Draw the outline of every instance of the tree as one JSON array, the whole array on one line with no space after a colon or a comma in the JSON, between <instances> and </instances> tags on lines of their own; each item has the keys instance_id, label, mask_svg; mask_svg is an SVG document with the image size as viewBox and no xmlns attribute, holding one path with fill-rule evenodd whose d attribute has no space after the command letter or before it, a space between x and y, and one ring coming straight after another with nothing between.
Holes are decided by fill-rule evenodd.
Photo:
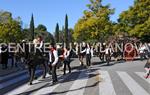
<instances>
[{"instance_id":1,"label":"tree","mask_svg":"<svg viewBox=\"0 0 150 95\"><path fill-rule=\"evenodd\" d=\"M66 13L65 20L65 33L64 31L65 35L64 38L65 36L65 40L66 46L69 46L69 42L68 33L69 32L68 29L68 17Z\"/></svg>"},{"instance_id":2,"label":"tree","mask_svg":"<svg viewBox=\"0 0 150 95\"><path fill-rule=\"evenodd\" d=\"M20 42L20 39L21 41L23 36L22 35L20 22L17 21L13 19L11 13L7 12L3 11L5 12L0 12L0 16L1 20L0 25L0 42L7 42L5 43L14 42Z\"/></svg>"},{"instance_id":3,"label":"tree","mask_svg":"<svg viewBox=\"0 0 150 95\"><path fill-rule=\"evenodd\" d=\"M34 18L32 13L30 24L30 28L31 38L30 40L33 40L35 35L34 32L34 27L35 29L34 24Z\"/></svg>"},{"instance_id":4,"label":"tree","mask_svg":"<svg viewBox=\"0 0 150 95\"><path fill-rule=\"evenodd\" d=\"M54 40L54 39L53 35L49 32L47 30L46 26L42 24L39 24L34 30L34 35L35 37L42 36L45 43L46 42L53 42ZM31 35L30 29L26 28L27 29L23 29L24 38L29 41L30 39L31 41L31 36L28 35Z\"/></svg>"},{"instance_id":5,"label":"tree","mask_svg":"<svg viewBox=\"0 0 150 95\"><path fill-rule=\"evenodd\" d=\"M38 28L35 28L35 34L34 32L35 37L40 36L42 36L44 41L47 42L53 42L54 40L54 39L53 35L49 32L47 30L46 26L42 24L40 24L36 27Z\"/></svg>"},{"instance_id":6,"label":"tree","mask_svg":"<svg viewBox=\"0 0 150 95\"><path fill-rule=\"evenodd\" d=\"M9 21L12 17L12 13L5 11L0 11L0 22L3 23L8 23Z\"/></svg>"},{"instance_id":7,"label":"tree","mask_svg":"<svg viewBox=\"0 0 150 95\"><path fill-rule=\"evenodd\" d=\"M55 32L55 39L56 43L59 43L60 42L59 31L60 33L59 28L59 24L57 22Z\"/></svg>"},{"instance_id":8,"label":"tree","mask_svg":"<svg viewBox=\"0 0 150 95\"><path fill-rule=\"evenodd\" d=\"M129 34L129 36L132 36L137 37L143 39L146 35L150 37L150 13L149 15L150 11L150 1L148 0L135 0L134 5L130 7L126 12L125 10L122 14L121 12L118 22L119 20L119 24L121 24L123 29L123 30ZM147 39L146 37L145 39Z\"/></svg>"},{"instance_id":9,"label":"tree","mask_svg":"<svg viewBox=\"0 0 150 95\"><path fill-rule=\"evenodd\" d=\"M43 31L47 31L47 30L46 26L45 26L41 24L40 24L37 26L37 30Z\"/></svg>"},{"instance_id":10,"label":"tree","mask_svg":"<svg viewBox=\"0 0 150 95\"><path fill-rule=\"evenodd\" d=\"M69 34L68 35L70 40L69 41L69 42L73 42L74 40L73 36L74 30L71 28L69 28Z\"/></svg>"},{"instance_id":11,"label":"tree","mask_svg":"<svg viewBox=\"0 0 150 95\"><path fill-rule=\"evenodd\" d=\"M114 12L114 9L110 9L110 5L107 5L103 6L101 2L103 1L99 0L90 0L90 4L87 5L88 8L89 9L84 11L84 16L78 20L78 21L74 28L74 31L73 38L74 36L75 40L80 41L87 41L92 40L103 41L107 39L110 35L112 35L113 32L111 31L112 29L112 22L110 20L110 14L111 16Z\"/></svg>"},{"instance_id":12,"label":"tree","mask_svg":"<svg viewBox=\"0 0 150 95\"><path fill-rule=\"evenodd\" d=\"M64 32L65 30L63 25L62 30L59 30L59 35L60 43L64 43L65 39L64 34L66 33Z\"/></svg>"}]
</instances>

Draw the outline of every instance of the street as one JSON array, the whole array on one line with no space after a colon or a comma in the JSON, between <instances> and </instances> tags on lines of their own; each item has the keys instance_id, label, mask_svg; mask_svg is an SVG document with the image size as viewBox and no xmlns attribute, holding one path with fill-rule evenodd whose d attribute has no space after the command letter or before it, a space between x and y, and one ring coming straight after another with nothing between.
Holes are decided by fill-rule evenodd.
<instances>
[{"instance_id":1,"label":"street","mask_svg":"<svg viewBox=\"0 0 150 95\"><path fill-rule=\"evenodd\" d=\"M39 69L36 73L38 77L39 75L38 79L33 81L33 85L28 85L27 80L28 82L28 74L26 70L19 72L13 73L13 74L2 77L0 77L0 95L6 94L7 95L150 95L150 78L146 79L144 77L144 72L145 74L144 67L146 61L147 60L143 61L138 60L125 62L124 61L116 62L111 62L109 66L108 66L104 63L100 62L99 58L95 57L92 60L93 65L87 69L85 69L79 66L79 62L78 59L73 59L72 63L71 61L72 72L65 75L63 75L63 72L61 67L57 72L59 83L55 85L52 85L51 77L48 73L46 79L42 79L42 77L40 77L42 71L40 70Z\"/></svg>"}]
</instances>

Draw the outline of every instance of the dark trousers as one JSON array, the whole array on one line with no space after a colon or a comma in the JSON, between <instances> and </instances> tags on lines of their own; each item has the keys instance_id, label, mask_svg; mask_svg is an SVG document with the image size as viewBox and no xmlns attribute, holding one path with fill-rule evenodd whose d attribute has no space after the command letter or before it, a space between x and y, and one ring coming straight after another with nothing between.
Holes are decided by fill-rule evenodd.
<instances>
[{"instance_id":1,"label":"dark trousers","mask_svg":"<svg viewBox=\"0 0 150 95\"><path fill-rule=\"evenodd\" d=\"M57 82L58 80L57 81L57 76L56 72L57 64L54 66L52 66L52 76L53 82Z\"/></svg>"},{"instance_id":2,"label":"dark trousers","mask_svg":"<svg viewBox=\"0 0 150 95\"><path fill-rule=\"evenodd\" d=\"M81 66L85 65L83 63L83 61L84 55L81 55L80 53L79 58L80 63L81 61Z\"/></svg>"},{"instance_id":3,"label":"dark trousers","mask_svg":"<svg viewBox=\"0 0 150 95\"><path fill-rule=\"evenodd\" d=\"M108 66L111 59L110 55L108 54L104 55L106 56L106 62Z\"/></svg>"},{"instance_id":4,"label":"dark trousers","mask_svg":"<svg viewBox=\"0 0 150 95\"><path fill-rule=\"evenodd\" d=\"M49 74L52 74L52 78L53 82L57 82L58 81L57 78L56 70L57 68L57 64L54 66L53 67L51 62L50 61L49 68Z\"/></svg>"},{"instance_id":5,"label":"dark trousers","mask_svg":"<svg viewBox=\"0 0 150 95\"><path fill-rule=\"evenodd\" d=\"M1 60L2 65L2 69L7 69L8 59L9 58L2 58L2 62Z\"/></svg>"},{"instance_id":6,"label":"dark trousers","mask_svg":"<svg viewBox=\"0 0 150 95\"><path fill-rule=\"evenodd\" d=\"M11 67L14 67L14 63L16 68L18 66L16 61L15 63L14 61L14 57L10 57L11 61Z\"/></svg>"},{"instance_id":7,"label":"dark trousers","mask_svg":"<svg viewBox=\"0 0 150 95\"><path fill-rule=\"evenodd\" d=\"M100 53L99 56L100 60L103 61L104 61L104 58L105 54L104 53Z\"/></svg>"},{"instance_id":8,"label":"dark trousers","mask_svg":"<svg viewBox=\"0 0 150 95\"><path fill-rule=\"evenodd\" d=\"M140 53L140 59L142 60L146 59L145 53Z\"/></svg>"},{"instance_id":9,"label":"dark trousers","mask_svg":"<svg viewBox=\"0 0 150 95\"><path fill-rule=\"evenodd\" d=\"M68 66L69 72L70 73L71 73L70 60L69 59L65 59L64 62L64 74L66 74L66 66Z\"/></svg>"},{"instance_id":10,"label":"dark trousers","mask_svg":"<svg viewBox=\"0 0 150 95\"><path fill-rule=\"evenodd\" d=\"M91 55L90 54L86 54L86 62L87 66L90 66L91 64Z\"/></svg>"},{"instance_id":11,"label":"dark trousers","mask_svg":"<svg viewBox=\"0 0 150 95\"><path fill-rule=\"evenodd\" d=\"M31 85L33 80L34 80L35 72L36 67L34 66L35 67L31 66L33 67L30 66L28 67L29 73L30 78L29 81Z\"/></svg>"},{"instance_id":12,"label":"dark trousers","mask_svg":"<svg viewBox=\"0 0 150 95\"><path fill-rule=\"evenodd\" d=\"M28 67L30 79L29 80L30 84L32 84L33 79L34 81L35 76L35 72L37 65L33 64L35 65L29 65ZM43 73L43 78L47 77L46 76L46 65L47 64L43 63L41 64L44 70Z\"/></svg>"}]
</instances>

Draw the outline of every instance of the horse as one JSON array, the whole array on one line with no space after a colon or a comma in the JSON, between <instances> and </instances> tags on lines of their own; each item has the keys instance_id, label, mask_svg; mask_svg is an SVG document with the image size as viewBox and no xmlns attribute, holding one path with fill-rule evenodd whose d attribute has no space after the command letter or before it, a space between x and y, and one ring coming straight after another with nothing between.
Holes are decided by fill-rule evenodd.
<instances>
[{"instance_id":1,"label":"horse","mask_svg":"<svg viewBox=\"0 0 150 95\"><path fill-rule=\"evenodd\" d=\"M43 78L47 77L46 76L46 69L48 61L48 54L44 52L39 50L40 49L36 49L34 43L31 47L30 45L31 49L30 53L29 51L29 48L25 50L28 50L24 52L26 53L23 54L29 54L27 55L26 56L26 62L28 69L30 78L29 79L29 85L32 85L32 83L35 77L35 71L38 65L42 65L44 70L43 75L42 79Z\"/></svg>"}]
</instances>

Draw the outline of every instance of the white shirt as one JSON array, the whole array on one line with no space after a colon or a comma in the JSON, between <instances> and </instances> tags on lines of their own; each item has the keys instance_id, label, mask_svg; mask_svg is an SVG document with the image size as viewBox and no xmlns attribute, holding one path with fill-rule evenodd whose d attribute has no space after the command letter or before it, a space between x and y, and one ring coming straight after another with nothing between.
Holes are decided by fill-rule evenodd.
<instances>
[{"instance_id":1,"label":"white shirt","mask_svg":"<svg viewBox=\"0 0 150 95\"><path fill-rule=\"evenodd\" d=\"M105 50L105 54L107 54L111 53L111 49L110 48L106 48Z\"/></svg>"},{"instance_id":2,"label":"white shirt","mask_svg":"<svg viewBox=\"0 0 150 95\"><path fill-rule=\"evenodd\" d=\"M95 50L91 49L91 54L92 58L94 55L94 51Z\"/></svg>"},{"instance_id":3,"label":"white shirt","mask_svg":"<svg viewBox=\"0 0 150 95\"><path fill-rule=\"evenodd\" d=\"M90 48L86 48L86 54L90 54L91 53L91 49Z\"/></svg>"},{"instance_id":4,"label":"white shirt","mask_svg":"<svg viewBox=\"0 0 150 95\"><path fill-rule=\"evenodd\" d=\"M90 54L91 53L91 49L90 48L86 48L82 51L80 52L82 53L86 52L86 54Z\"/></svg>"},{"instance_id":5,"label":"white shirt","mask_svg":"<svg viewBox=\"0 0 150 95\"><path fill-rule=\"evenodd\" d=\"M51 64L56 65L57 64L59 57L58 59L58 54L56 50L53 51L54 59L55 59L53 63ZM49 62L52 62L52 52L50 50L49 55Z\"/></svg>"},{"instance_id":6,"label":"white shirt","mask_svg":"<svg viewBox=\"0 0 150 95\"><path fill-rule=\"evenodd\" d=\"M147 47L143 46L139 49L140 53L144 53L144 51L146 48Z\"/></svg>"},{"instance_id":7,"label":"white shirt","mask_svg":"<svg viewBox=\"0 0 150 95\"><path fill-rule=\"evenodd\" d=\"M64 58L65 58L69 57L70 53L70 50L65 50L64 53Z\"/></svg>"}]
</instances>

